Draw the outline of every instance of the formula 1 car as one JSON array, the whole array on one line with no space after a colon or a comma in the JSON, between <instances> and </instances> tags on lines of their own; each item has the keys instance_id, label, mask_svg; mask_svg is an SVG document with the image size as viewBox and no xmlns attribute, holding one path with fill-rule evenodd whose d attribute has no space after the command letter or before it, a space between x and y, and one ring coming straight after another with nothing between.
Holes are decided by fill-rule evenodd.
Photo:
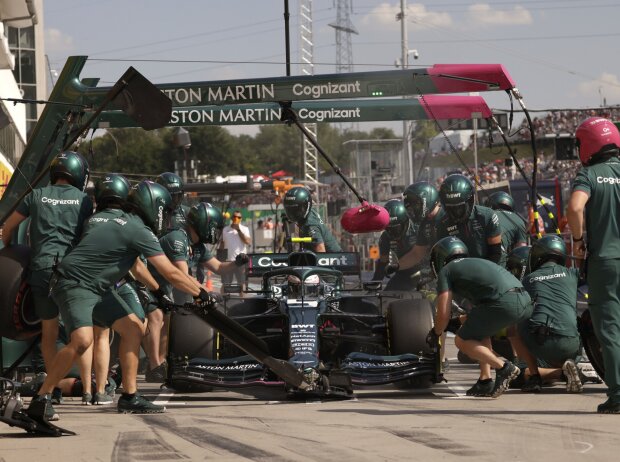
<instances>
[{"instance_id":1,"label":"formula 1 car","mask_svg":"<svg viewBox=\"0 0 620 462\"><path fill-rule=\"evenodd\" d=\"M442 380L438 351L425 343L426 336L432 325L432 305L419 292L381 292L381 283L367 283L358 288L345 288L345 275L359 274L359 255L354 253L320 254L304 251L287 254L251 254L248 269L249 277L261 276L261 288L240 294L226 293L218 310L256 336L272 357L286 362L302 374L305 385L303 389L285 382L267 366L241 351L231 339L223 336L190 310L173 312L170 326L167 387L180 391L207 391L213 387L276 386L284 388L290 396L352 397L354 385L378 385L394 383L410 385L431 384Z\"/></svg>"}]
</instances>

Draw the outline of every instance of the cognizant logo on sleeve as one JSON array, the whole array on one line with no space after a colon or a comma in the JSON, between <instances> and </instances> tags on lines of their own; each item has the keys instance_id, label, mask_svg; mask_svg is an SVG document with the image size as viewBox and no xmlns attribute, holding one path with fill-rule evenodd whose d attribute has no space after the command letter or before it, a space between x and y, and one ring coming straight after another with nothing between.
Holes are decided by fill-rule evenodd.
<instances>
[{"instance_id":1,"label":"cognizant logo on sleeve","mask_svg":"<svg viewBox=\"0 0 620 462\"><path fill-rule=\"evenodd\" d=\"M597 176L596 179L597 183L602 184L606 183L613 184L620 184L620 178L612 177L605 177Z\"/></svg>"}]
</instances>

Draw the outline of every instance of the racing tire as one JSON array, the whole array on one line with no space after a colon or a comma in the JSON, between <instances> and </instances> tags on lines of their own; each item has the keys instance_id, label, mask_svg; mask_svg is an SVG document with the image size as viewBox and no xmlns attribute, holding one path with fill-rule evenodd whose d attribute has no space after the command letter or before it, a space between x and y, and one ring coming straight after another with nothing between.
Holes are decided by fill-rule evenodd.
<instances>
[{"instance_id":1,"label":"racing tire","mask_svg":"<svg viewBox=\"0 0 620 462\"><path fill-rule=\"evenodd\" d=\"M24 245L16 245L0 249L0 336L15 340L26 340L40 333L41 329L40 320L35 312L30 289L25 280L25 272L29 262L30 248Z\"/></svg>"},{"instance_id":2,"label":"racing tire","mask_svg":"<svg viewBox=\"0 0 620 462\"><path fill-rule=\"evenodd\" d=\"M392 354L402 354L409 353L418 354L421 352L425 354L432 354L432 349L426 344L426 337L433 325L433 313L431 304L428 300L423 299L399 300L394 301L388 305L388 322L390 342L390 347Z\"/></svg>"},{"instance_id":3,"label":"racing tire","mask_svg":"<svg viewBox=\"0 0 620 462\"><path fill-rule=\"evenodd\" d=\"M168 376L165 382L167 387L171 388L178 392L193 393L208 392L213 390L212 386L181 379L175 379L173 370L175 363L189 359L198 358L215 359L215 330L203 320L194 314L173 312L170 317L168 359Z\"/></svg>"},{"instance_id":4,"label":"racing tire","mask_svg":"<svg viewBox=\"0 0 620 462\"><path fill-rule=\"evenodd\" d=\"M414 298L407 300L397 300L390 303L388 307L388 328L391 354L396 355L409 353L430 355L434 353L426 342L426 337L433 325L433 311L431 303L426 298ZM395 383L396 388L429 388L434 383L430 377L413 377L415 378Z\"/></svg>"},{"instance_id":5,"label":"racing tire","mask_svg":"<svg viewBox=\"0 0 620 462\"><path fill-rule=\"evenodd\" d=\"M171 313L169 333L169 355L188 359L197 358L214 359L215 355L215 332L212 327L199 317L193 314L177 313Z\"/></svg>"},{"instance_id":6,"label":"racing tire","mask_svg":"<svg viewBox=\"0 0 620 462\"><path fill-rule=\"evenodd\" d=\"M595 370L603 381L605 376L605 371L603 358L600 343L595 334L589 309L586 309L579 318L579 330L583 346L587 356Z\"/></svg>"}]
</instances>

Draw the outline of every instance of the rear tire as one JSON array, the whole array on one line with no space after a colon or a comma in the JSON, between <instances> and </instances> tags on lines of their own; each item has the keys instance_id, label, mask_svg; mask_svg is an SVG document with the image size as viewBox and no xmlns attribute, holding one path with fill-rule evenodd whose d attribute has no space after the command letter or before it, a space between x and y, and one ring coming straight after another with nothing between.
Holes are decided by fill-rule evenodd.
<instances>
[{"instance_id":1,"label":"rear tire","mask_svg":"<svg viewBox=\"0 0 620 462\"><path fill-rule=\"evenodd\" d=\"M579 320L579 331L585 352L595 370L602 380L604 380L605 374L604 362L603 360L600 343L595 334L589 309L586 309L581 316Z\"/></svg>"},{"instance_id":2,"label":"rear tire","mask_svg":"<svg viewBox=\"0 0 620 462\"><path fill-rule=\"evenodd\" d=\"M25 283L25 272L29 261L30 247L22 245L16 245L0 249L0 336L15 340L26 340L40 333L41 329L40 319L36 316L29 286Z\"/></svg>"}]
</instances>

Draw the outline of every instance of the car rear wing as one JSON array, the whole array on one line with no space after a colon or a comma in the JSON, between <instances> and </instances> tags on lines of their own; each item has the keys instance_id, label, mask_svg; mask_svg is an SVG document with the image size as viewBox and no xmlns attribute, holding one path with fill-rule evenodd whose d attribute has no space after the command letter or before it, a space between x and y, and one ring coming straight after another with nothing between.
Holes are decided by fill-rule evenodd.
<instances>
[{"instance_id":1,"label":"car rear wing","mask_svg":"<svg viewBox=\"0 0 620 462\"><path fill-rule=\"evenodd\" d=\"M322 267L328 267L340 271L345 275L354 275L359 276L361 271L360 257L358 252L338 252L336 253L321 253L317 254L317 266ZM288 266L289 253L262 253L258 254L247 254L250 258L247 267L247 277L260 277L268 271Z\"/></svg>"}]
</instances>

